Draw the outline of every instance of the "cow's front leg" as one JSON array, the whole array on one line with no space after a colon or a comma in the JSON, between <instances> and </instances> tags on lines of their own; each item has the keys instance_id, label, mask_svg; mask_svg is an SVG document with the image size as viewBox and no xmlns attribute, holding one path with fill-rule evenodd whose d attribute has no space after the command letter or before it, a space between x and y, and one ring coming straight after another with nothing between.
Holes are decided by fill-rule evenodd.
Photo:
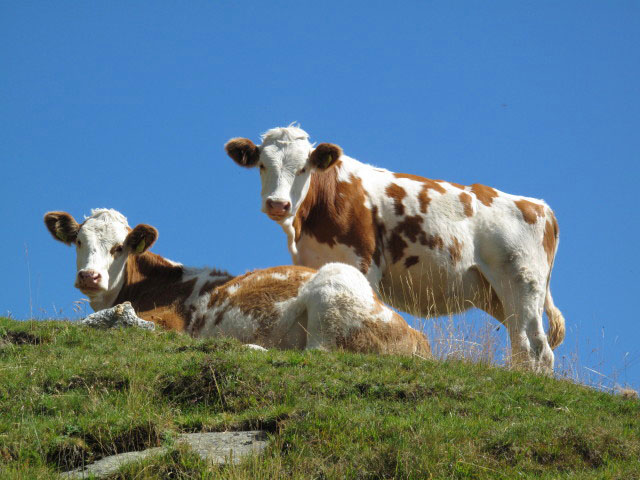
<instances>
[{"instance_id":1,"label":"cow's front leg","mask_svg":"<svg viewBox=\"0 0 640 480\"><path fill-rule=\"evenodd\" d=\"M297 245L295 239L295 230L293 224L294 217L290 217L283 222L281 226L287 237L287 243L290 254L294 265L300 265L300 261L299 256Z\"/></svg>"}]
</instances>

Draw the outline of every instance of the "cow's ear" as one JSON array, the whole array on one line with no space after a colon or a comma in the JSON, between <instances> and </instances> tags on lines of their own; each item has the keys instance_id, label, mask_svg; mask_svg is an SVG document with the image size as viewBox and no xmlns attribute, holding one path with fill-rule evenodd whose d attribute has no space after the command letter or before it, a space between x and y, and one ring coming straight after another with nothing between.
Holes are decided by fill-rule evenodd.
<instances>
[{"instance_id":1,"label":"cow's ear","mask_svg":"<svg viewBox=\"0 0 640 480\"><path fill-rule=\"evenodd\" d=\"M54 211L45 214L44 218L44 222L51 235L57 240L69 245L75 243L80 226L70 214L66 212Z\"/></svg>"},{"instance_id":2,"label":"cow's ear","mask_svg":"<svg viewBox=\"0 0 640 480\"><path fill-rule=\"evenodd\" d=\"M131 253L136 254L141 254L151 247L158 237L158 231L152 226L145 224L139 224L128 234L125 240L124 245L130 249Z\"/></svg>"},{"instance_id":3,"label":"cow's ear","mask_svg":"<svg viewBox=\"0 0 640 480\"><path fill-rule=\"evenodd\" d=\"M332 166L342 155L342 150L338 145L326 143L320 143L311 153L309 159L312 166L320 170L325 170Z\"/></svg>"},{"instance_id":4,"label":"cow's ear","mask_svg":"<svg viewBox=\"0 0 640 480\"><path fill-rule=\"evenodd\" d=\"M238 165L249 168L251 167L255 167L259 160L260 154L259 147L255 145L252 141L246 138L234 138L225 143L225 149L227 153Z\"/></svg>"}]
</instances>

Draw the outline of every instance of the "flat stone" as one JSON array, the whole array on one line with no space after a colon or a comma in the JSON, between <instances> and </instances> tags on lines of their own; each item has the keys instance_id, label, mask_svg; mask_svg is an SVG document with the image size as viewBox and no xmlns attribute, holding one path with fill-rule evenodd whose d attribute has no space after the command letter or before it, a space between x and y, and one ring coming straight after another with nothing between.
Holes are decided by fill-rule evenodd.
<instances>
[{"instance_id":1,"label":"flat stone","mask_svg":"<svg viewBox=\"0 0 640 480\"><path fill-rule=\"evenodd\" d=\"M245 432L220 432L181 434L176 440L176 444L187 444L192 451L200 456L204 460L213 464L238 463L245 457L251 454L259 454L267 447L267 434L262 431L247 431ZM82 468L63 473L63 478L72 479L82 479L91 477L101 478L115 473L125 464L164 454L168 451L168 447L156 447L136 452L129 452L106 457Z\"/></svg>"},{"instance_id":2,"label":"flat stone","mask_svg":"<svg viewBox=\"0 0 640 480\"><path fill-rule=\"evenodd\" d=\"M94 478L102 478L117 472L124 464L142 460L151 456L160 455L166 452L166 447L155 447L143 451L123 453L103 458L93 463L82 468L63 473L63 478L74 479L82 479L89 478L92 474Z\"/></svg>"},{"instance_id":3,"label":"flat stone","mask_svg":"<svg viewBox=\"0 0 640 480\"><path fill-rule=\"evenodd\" d=\"M155 323L143 320L137 316L130 302L126 302L107 309L104 309L89 315L79 323L82 325L99 328L136 327L151 330L155 330Z\"/></svg>"},{"instance_id":4,"label":"flat stone","mask_svg":"<svg viewBox=\"0 0 640 480\"><path fill-rule=\"evenodd\" d=\"M250 431L248 432L234 432L200 433L184 434L180 436L178 442L183 442L189 445L192 451L198 454L203 459L216 464L231 463L239 463L241 459L253 453L261 453L267 445L267 436L265 432L261 431Z\"/></svg>"}]
</instances>

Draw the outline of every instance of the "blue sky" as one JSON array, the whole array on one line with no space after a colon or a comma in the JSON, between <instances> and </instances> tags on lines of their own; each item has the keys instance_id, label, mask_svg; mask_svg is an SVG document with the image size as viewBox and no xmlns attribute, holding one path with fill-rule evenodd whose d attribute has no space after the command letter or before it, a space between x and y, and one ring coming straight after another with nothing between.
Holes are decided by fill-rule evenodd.
<instances>
[{"instance_id":1,"label":"blue sky","mask_svg":"<svg viewBox=\"0 0 640 480\"><path fill-rule=\"evenodd\" d=\"M0 3L0 176L3 274L0 281L0 312L17 318L75 316L72 303L83 295L74 289L75 251L51 239L41 220L47 210L67 210L79 219L95 207L118 208L132 224L149 222L160 230L154 251L189 265L210 265L238 273L254 268L291 263L282 230L259 211L259 174L236 167L222 149L229 137L246 136L257 142L262 131L298 120L314 141L338 143L349 156L393 170L468 184L480 182L507 192L545 199L556 211L562 237L552 280L553 298L567 319L568 335L557 356L579 355L581 368L592 368L638 388L640 384L640 337L635 299L640 294L636 194L640 171L640 3L633 1L508 1L488 2L334 2L49 2L7 1Z\"/></svg>"}]
</instances>

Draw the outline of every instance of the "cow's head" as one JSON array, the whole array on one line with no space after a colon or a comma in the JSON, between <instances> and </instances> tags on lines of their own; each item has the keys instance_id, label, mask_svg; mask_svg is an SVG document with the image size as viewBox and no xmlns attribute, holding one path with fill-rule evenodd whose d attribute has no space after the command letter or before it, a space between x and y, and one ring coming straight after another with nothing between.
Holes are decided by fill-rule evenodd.
<instances>
[{"instance_id":1,"label":"cow's head","mask_svg":"<svg viewBox=\"0 0 640 480\"><path fill-rule=\"evenodd\" d=\"M129 226L125 217L117 211L109 209L95 209L80 225L69 213L56 211L47 213L44 218L45 225L54 238L68 245L75 245L77 270L74 286L88 296L94 309L109 300L114 300L122 285L128 256L140 254L148 249L155 241L158 235L157 229L145 224L140 224L132 230Z\"/></svg>"},{"instance_id":2,"label":"cow's head","mask_svg":"<svg viewBox=\"0 0 640 480\"><path fill-rule=\"evenodd\" d=\"M244 138L233 138L224 146L228 154L238 165L248 168L259 167L262 185L262 209L271 219L280 223L293 217L308 192L312 171L317 170L325 170L333 166L343 153L337 145L323 143L314 148L308 139L308 134L298 127L290 126L285 128L275 128L268 131L262 136L262 145L256 146L251 140Z\"/></svg>"}]
</instances>

